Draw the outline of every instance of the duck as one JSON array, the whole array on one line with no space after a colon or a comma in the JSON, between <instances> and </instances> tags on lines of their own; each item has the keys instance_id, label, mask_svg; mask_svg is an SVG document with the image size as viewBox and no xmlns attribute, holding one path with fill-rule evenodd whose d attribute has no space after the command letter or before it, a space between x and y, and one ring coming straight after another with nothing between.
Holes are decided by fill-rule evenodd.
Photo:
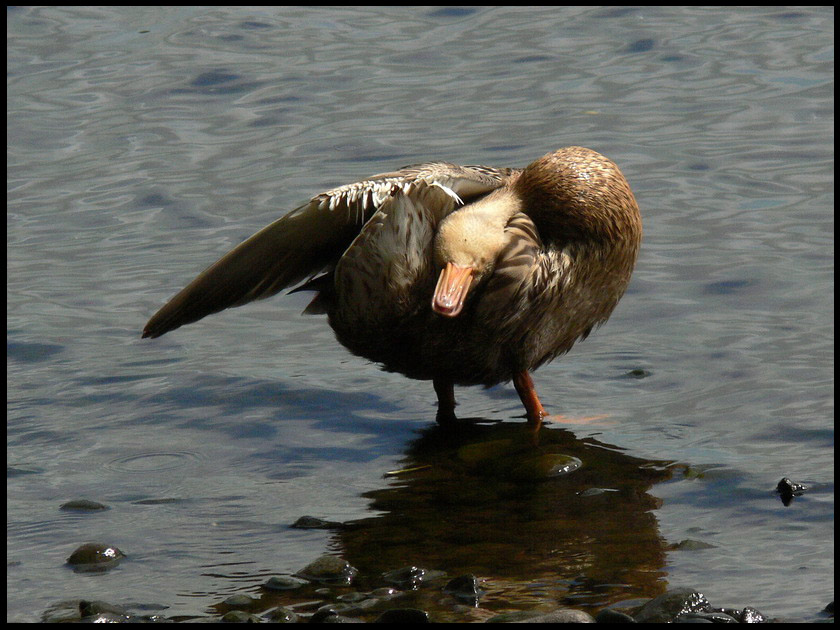
<instances>
[{"instance_id":1,"label":"duck","mask_svg":"<svg viewBox=\"0 0 840 630\"><path fill-rule=\"evenodd\" d=\"M322 192L253 235L205 270L166 303L146 324L141 337L153 339L219 311L273 296L283 290L316 292L304 314L325 313L338 341L352 353L412 379L431 380L438 400L436 421L443 426L456 422L454 387L512 382L526 412L528 430L538 432L548 414L539 399L531 373L569 350L607 320L628 286L641 243L642 223L638 206L627 180L614 162L592 149L572 145L548 153L523 168L501 168L436 161L412 165Z\"/></svg>"}]
</instances>

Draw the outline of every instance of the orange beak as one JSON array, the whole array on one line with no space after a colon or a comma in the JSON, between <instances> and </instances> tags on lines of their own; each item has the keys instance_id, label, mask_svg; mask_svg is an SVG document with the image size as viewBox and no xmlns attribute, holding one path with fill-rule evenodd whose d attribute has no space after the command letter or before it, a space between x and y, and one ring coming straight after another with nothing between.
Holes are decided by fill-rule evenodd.
<instances>
[{"instance_id":1,"label":"orange beak","mask_svg":"<svg viewBox=\"0 0 840 630\"><path fill-rule=\"evenodd\" d=\"M460 266L450 262L441 272L432 300L432 310L441 315L449 317L456 317L461 311L472 280L473 268Z\"/></svg>"}]
</instances>

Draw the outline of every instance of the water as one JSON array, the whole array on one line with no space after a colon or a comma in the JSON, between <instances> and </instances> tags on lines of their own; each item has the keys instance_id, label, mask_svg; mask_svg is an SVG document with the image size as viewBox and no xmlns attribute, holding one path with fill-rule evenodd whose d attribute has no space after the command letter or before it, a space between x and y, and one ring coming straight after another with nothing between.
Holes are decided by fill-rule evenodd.
<instances>
[{"instance_id":1,"label":"water","mask_svg":"<svg viewBox=\"0 0 840 630\"><path fill-rule=\"evenodd\" d=\"M557 599L572 589L592 610L620 596L599 600L597 584L626 579L627 595L652 595L668 586L694 586L720 606L752 605L773 616L808 619L833 598L833 9L582 8L57 8L8 10L7 481L8 621L35 621L50 604L75 597L160 606L165 615L205 615L228 594L250 591L269 575L294 572L327 550L346 553L375 572L377 551L323 530L288 529L301 514L371 524L382 542L395 532L389 498L427 487L423 479L396 481L383 473L402 466L433 431L434 395L429 384L382 372L339 347L322 317L299 317L308 297L296 294L229 311L155 341L139 340L140 328L163 302L233 245L319 190L426 158L517 167L557 147L580 143L617 161L637 194L646 236L631 287L609 323L565 357L535 373L545 407L570 417L609 416L590 425L568 424L576 439L620 448L629 461L680 463L645 487L642 513L614 503L610 522L627 517L626 573L582 564L576 582L552 585ZM436 541L430 558L463 557L446 570L469 569L470 558L487 557L478 577L528 584L528 569L462 539L439 549L441 527L418 530L415 552ZM516 424L522 411L511 386L457 390L460 414ZM107 575L77 575L61 565L77 546L93 539L119 546L129 558ZM587 520L576 523L561 501L551 528L586 549ZM785 508L771 490L783 475L812 488ZM96 514L61 513L58 506L75 497L99 500L112 509ZM513 588L489 594L494 607L527 607ZM591 484L608 488L621 482L590 457ZM715 545L698 552L664 550L685 538ZM495 494L491 524L510 507ZM556 563L558 576L571 573L566 557ZM649 569L654 580L631 577Z\"/></svg>"}]
</instances>

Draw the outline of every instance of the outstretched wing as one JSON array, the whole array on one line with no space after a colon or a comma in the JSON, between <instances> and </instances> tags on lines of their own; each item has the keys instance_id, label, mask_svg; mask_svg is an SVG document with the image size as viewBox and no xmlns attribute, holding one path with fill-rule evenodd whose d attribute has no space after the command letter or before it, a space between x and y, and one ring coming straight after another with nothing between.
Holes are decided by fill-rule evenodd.
<instances>
[{"instance_id":1,"label":"outstretched wing","mask_svg":"<svg viewBox=\"0 0 840 630\"><path fill-rule=\"evenodd\" d=\"M169 331L225 309L269 297L334 265L365 224L392 195L431 186L439 187L459 204L487 193L503 184L512 170L477 166L459 166L442 162L435 162L406 167L394 172L376 175L368 179L339 187L315 196L307 203L267 226L235 248L207 269L175 296L150 319L143 331L143 337L158 337Z\"/></svg>"}]
</instances>

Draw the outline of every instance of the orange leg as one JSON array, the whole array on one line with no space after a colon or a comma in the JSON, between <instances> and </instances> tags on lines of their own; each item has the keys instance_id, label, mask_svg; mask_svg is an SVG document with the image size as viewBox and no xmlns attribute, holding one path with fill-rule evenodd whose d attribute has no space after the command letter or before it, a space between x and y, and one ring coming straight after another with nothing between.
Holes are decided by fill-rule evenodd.
<instances>
[{"instance_id":1,"label":"orange leg","mask_svg":"<svg viewBox=\"0 0 840 630\"><path fill-rule=\"evenodd\" d=\"M513 375L513 382L516 390L526 410L528 426L533 433L537 433L541 427L543 418L548 415L541 403L539 399L530 374L526 370Z\"/></svg>"},{"instance_id":2,"label":"orange leg","mask_svg":"<svg viewBox=\"0 0 840 630\"><path fill-rule=\"evenodd\" d=\"M433 384L438 400L438 409L436 419L437 423L441 425L451 424L457 420L454 410L456 404L454 394L454 386L452 382L448 380L435 378Z\"/></svg>"}]
</instances>

